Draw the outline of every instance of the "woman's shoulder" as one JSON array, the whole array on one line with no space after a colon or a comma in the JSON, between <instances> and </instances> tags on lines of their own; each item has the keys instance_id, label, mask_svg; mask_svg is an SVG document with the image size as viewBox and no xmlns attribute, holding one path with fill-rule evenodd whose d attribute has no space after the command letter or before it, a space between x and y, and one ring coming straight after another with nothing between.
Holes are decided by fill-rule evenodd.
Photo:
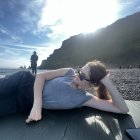
<instances>
[{"instance_id":1,"label":"woman's shoulder","mask_svg":"<svg viewBox=\"0 0 140 140\"><path fill-rule=\"evenodd\" d=\"M67 76L68 75L75 75L75 70L72 68L68 68L68 70L65 75Z\"/></svg>"}]
</instances>

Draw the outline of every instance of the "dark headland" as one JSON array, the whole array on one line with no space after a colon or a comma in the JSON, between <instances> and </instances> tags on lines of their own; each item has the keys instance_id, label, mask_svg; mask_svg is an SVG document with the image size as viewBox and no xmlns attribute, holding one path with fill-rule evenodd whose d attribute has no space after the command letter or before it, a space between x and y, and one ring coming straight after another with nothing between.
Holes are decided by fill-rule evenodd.
<instances>
[{"instance_id":1,"label":"dark headland","mask_svg":"<svg viewBox=\"0 0 140 140\"><path fill-rule=\"evenodd\" d=\"M41 66L40 64L40 68L45 69L51 69L63 67L76 67L79 65L83 65L88 61L92 61L90 60L96 59L100 60L106 63L109 67L113 68L117 68L121 66L126 66L139 67L140 65L140 33L140 12L134 14L118 20L112 24L104 28L99 29L97 32L93 33L86 34L81 34L73 36L67 39L62 42L62 46L58 49L54 50L54 52L47 58L46 56L46 60L43 60Z\"/></svg>"}]
</instances>

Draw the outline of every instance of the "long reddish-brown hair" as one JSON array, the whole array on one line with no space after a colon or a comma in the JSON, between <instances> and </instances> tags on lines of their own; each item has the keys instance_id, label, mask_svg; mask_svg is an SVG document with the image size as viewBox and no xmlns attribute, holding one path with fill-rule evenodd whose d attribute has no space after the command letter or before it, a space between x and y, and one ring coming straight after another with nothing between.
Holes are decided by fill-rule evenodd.
<instances>
[{"instance_id":1,"label":"long reddish-brown hair","mask_svg":"<svg viewBox=\"0 0 140 140\"><path fill-rule=\"evenodd\" d=\"M106 99L106 100L110 99L110 96L106 87L100 82L102 78L104 78L107 74L108 73L106 68L105 64L104 64L101 62L96 60L92 60L94 61L88 62L88 66L90 67L90 79L94 85L94 86L98 87L96 89L96 96L102 99Z\"/></svg>"}]
</instances>

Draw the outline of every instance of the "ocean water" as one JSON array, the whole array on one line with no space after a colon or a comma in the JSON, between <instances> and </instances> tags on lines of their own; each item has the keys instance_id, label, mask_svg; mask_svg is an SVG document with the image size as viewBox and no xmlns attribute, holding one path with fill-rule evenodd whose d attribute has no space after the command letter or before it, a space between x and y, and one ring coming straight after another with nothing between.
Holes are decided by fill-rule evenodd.
<instances>
[{"instance_id":1,"label":"ocean water","mask_svg":"<svg viewBox=\"0 0 140 140\"><path fill-rule=\"evenodd\" d=\"M0 68L0 78L2 78L6 76L6 75L10 75L16 72L23 70L28 71L32 71L29 69L16 69L4 68ZM46 71L47 70L44 70L38 69L37 72L38 73Z\"/></svg>"}]
</instances>

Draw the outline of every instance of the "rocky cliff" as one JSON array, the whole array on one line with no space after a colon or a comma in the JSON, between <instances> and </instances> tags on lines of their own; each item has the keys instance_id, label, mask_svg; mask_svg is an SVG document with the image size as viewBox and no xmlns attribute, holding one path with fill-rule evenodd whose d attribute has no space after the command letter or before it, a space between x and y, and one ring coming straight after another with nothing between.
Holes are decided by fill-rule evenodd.
<instances>
[{"instance_id":1,"label":"rocky cliff","mask_svg":"<svg viewBox=\"0 0 140 140\"><path fill-rule=\"evenodd\" d=\"M140 12L134 14L118 20L105 28L99 29L97 32L88 34L81 34L73 36L68 39L63 41L62 46L58 49L54 50L53 54L50 55L47 59L42 61L40 68L44 68L51 69L63 67L73 67L84 64L88 61L92 61L90 60L96 59L100 60L104 62L108 65L112 67L118 67L124 65L131 65L135 66L140 64L140 16Z\"/></svg>"}]
</instances>

